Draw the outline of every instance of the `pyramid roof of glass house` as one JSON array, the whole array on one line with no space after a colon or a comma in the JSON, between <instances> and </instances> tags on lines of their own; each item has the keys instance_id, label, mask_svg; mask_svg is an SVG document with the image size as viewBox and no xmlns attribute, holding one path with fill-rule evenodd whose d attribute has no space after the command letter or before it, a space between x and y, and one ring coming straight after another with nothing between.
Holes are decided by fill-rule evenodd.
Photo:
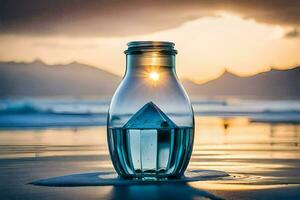
<instances>
[{"instance_id":1,"label":"pyramid roof of glass house","mask_svg":"<svg viewBox=\"0 0 300 200\"><path fill-rule=\"evenodd\" d=\"M128 121L123 127L123 128L130 129L157 129L172 128L176 128L177 126L169 117L152 102L150 102L146 104L131 117Z\"/></svg>"}]
</instances>

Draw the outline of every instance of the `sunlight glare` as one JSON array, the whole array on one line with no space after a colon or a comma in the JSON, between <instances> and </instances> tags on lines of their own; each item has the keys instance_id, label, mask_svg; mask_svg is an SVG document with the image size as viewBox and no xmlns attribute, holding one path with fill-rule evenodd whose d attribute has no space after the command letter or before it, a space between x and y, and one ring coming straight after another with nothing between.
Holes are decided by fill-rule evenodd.
<instances>
[{"instance_id":1,"label":"sunlight glare","mask_svg":"<svg viewBox=\"0 0 300 200\"><path fill-rule=\"evenodd\" d=\"M154 81L158 81L160 77L159 73L158 73L154 71L149 73L149 78Z\"/></svg>"}]
</instances>

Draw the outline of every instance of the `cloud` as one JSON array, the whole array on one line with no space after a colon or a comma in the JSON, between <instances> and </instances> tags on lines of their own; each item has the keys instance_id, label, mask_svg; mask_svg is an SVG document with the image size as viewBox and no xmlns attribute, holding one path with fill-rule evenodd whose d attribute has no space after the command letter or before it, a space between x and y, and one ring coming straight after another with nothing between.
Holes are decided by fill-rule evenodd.
<instances>
[{"instance_id":1,"label":"cloud","mask_svg":"<svg viewBox=\"0 0 300 200\"><path fill-rule=\"evenodd\" d=\"M75 43L74 41L71 43L50 42L46 42L42 41L44 42L36 42L32 44L36 47L47 48L58 49L62 49L67 50L72 49L72 50L76 48L85 49L97 49L99 45L94 43Z\"/></svg>"},{"instance_id":2,"label":"cloud","mask_svg":"<svg viewBox=\"0 0 300 200\"><path fill-rule=\"evenodd\" d=\"M286 33L285 36L287 38L295 38L300 36L300 34L296 28Z\"/></svg>"},{"instance_id":3,"label":"cloud","mask_svg":"<svg viewBox=\"0 0 300 200\"><path fill-rule=\"evenodd\" d=\"M275 0L271 1L257 0L248 1L244 0L189 0L183 1L179 0L149 1L145 1L131 0L127 1L87 0L28 0L24 1L14 0L0 0L0 34L7 34L53 35L60 35L76 37L95 37L104 36L108 37L136 35L150 33L173 28L179 26L185 22L205 16L216 16L216 11L226 11L235 13L246 18L252 18L257 21L272 24L286 25L296 27L300 26L300 1Z\"/></svg>"}]
</instances>

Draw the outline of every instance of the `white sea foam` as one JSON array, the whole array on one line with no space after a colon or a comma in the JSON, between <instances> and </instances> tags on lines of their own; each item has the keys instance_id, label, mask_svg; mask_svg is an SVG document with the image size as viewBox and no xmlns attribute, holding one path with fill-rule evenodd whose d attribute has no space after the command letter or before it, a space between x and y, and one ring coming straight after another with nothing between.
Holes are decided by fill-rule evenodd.
<instances>
[{"instance_id":1,"label":"white sea foam","mask_svg":"<svg viewBox=\"0 0 300 200\"><path fill-rule=\"evenodd\" d=\"M55 126L59 127L64 126L79 126L102 125L106 125L106 116L109 105L109 100L101 99L44 99L36 99L9 100L0 100L0 127L4 128L15 127L42 127ZM238 100L198 99L192 102L195 114L202 116L216 116L225 117L244 116L249 118L250 120L260 122L277 122L300 123L300 100Z\"/></svg>"}]
</instances>

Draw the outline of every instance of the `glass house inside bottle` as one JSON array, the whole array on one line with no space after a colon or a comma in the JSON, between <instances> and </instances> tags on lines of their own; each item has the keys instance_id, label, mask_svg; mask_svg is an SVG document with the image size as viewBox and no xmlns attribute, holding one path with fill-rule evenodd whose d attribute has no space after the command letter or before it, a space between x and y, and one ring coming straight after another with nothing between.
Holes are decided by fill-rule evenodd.
<instances>
[{"instance_id":1,"label":"glass house inside bottle","mask_svg":"<svg viewBox=\"0 0 300 200\"><path fill-rule=\"evenodd\" d=\"M125 52L126 56L126 71L122 81L116 91L112 99L109 110L107 129L107 136L110 154L115 169L120 176L127 178L158 178L179 177L183 174L188 164L192 152L194 133L194 117L192 108L187 95L177 77L175 70L175 56L177 52L174 48L174 44L170 42L141 41L128 43L128 48Z\"/></svg>"}]
</instances>

